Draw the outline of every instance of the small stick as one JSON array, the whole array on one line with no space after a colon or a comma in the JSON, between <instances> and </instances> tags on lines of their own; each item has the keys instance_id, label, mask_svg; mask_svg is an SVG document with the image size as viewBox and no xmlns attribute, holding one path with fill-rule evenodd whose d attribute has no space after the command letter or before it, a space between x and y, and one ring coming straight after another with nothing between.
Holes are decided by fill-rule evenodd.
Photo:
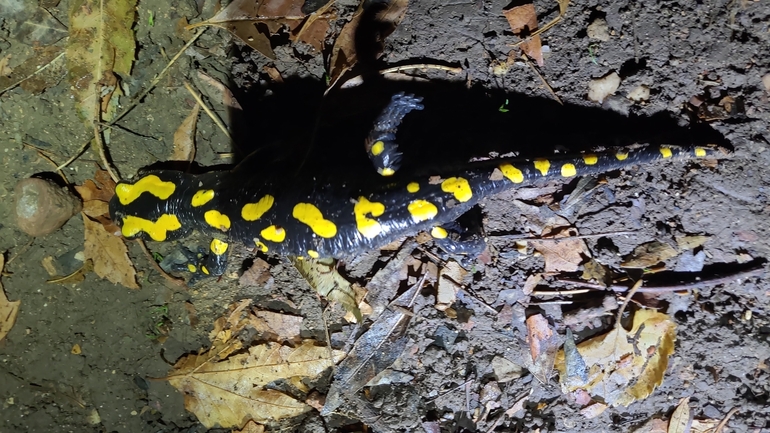
<instances>
[{"instance_id":1,"label":"small stick","mask_svg":"<svg viewBox=\"0 0 770 433\"><path fill-rule=\"evenodd\" d=\"M717 426L714 431L714 433L721 433L722 430L731 417L737 412L740 410L736 407L734 407L726 414L724 418Z\"/></svg>"},{"instance_id":2,"label":"small stick","mask_svg":"<svg viewBox=\"0 0 770 433\"><path fill-rule=\"evenodd\" d=\"M223 132L230 141L232 141L232 138L229 132L221 121L208 107L203 101L200 96L192 87L186 80L184 83L185 87L191 95L206 113L212 120Z\"/></svg>"},{"instance_id":3,"label":"small stick","mask_svg":"<svg viewBox=\"0 0 770 433\"><path fill-rule=\"evenodd\" d=\"M629 292L625 298L623 303L619 309L616 318L616 326L620 326L622 315L635 293L640 289L644 281L640 279L634 284Z\"/></svg>"},{"instance_id":4,"label":"small stick","mask_svg":"<svg viewBox=\"0 0 770 433\"><path fill-rule=\"evenodd\" d=\"M563 106L564 104L546 80L540 73L538 69L532 63L527 55L522 53L522 56L526 63L540 79L543 84L544 84L549 92L559 104Z\"/></svg>"},{"instance_id":5,"label":"small stick","mask_svg":"<svg viewBox=\"0 0 770 433\"><path fill-rule=\"evenodd\" d=\"M545 291L533 291L530 295L537 296L551 296L570 295L574 295L586 293L594 291L594 289L576 289L572 290L567 290Z\"/></svg>"},{"instance_id":6,"label":"small stick","mask_svg":"<svg viewBox=\"0 0 770 433\"><path fill-rule=\"evenodd\" d=\"M584 239L608 236L634 235L639 232L634 231L618 231L614 232L610 232L590 234L583 235L567 236L558 238L536 237L529 237L525 235L488 235L489 238L496 238L525 241L560 241L570 239Z\"/></svg>"},{"instance_id":7,"label":"small stick","mask_svg":"<svg viewBox=\"0 0 770 433\"><path fill-rule=\"evenodd\" d=\"M34 72L26 77L20 80L1 90L0 91L0 96L7 91L12 89L27 80L40 73L46 69L51 65L64 56L65 56L66 50L65 50L45 65L39 68Z\"/></svg>"}]
</instances>

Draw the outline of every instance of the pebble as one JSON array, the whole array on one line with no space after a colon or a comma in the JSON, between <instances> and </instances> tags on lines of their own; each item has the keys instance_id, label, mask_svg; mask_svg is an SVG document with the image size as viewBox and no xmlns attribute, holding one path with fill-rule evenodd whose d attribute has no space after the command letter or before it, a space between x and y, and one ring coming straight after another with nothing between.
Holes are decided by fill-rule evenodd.
<instances>
[{"instance_id":1,"label":"pebble","mask_svg":"<svg viewBox=\"0 0 770 433\"><path fill-rule=\"evenodd\" d=\"M15 204L17 225L24 232L35 237L47 235L58 229L72 217L81 211L82 207L81 201L67 190L50 181L38 178L27 178L18 182L15 187Z\"/></svg>"}]
</instances>

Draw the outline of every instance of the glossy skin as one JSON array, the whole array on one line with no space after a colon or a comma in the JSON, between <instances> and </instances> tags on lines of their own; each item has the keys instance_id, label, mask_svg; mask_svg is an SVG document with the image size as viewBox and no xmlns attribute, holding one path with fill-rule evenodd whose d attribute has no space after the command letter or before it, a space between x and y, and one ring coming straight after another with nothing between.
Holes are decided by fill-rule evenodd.
<instances>
[{"instance_id":1,"label":"glossy skin","mask_svg":"<svg viewBox=\"0 0 770 433\"><path fill-rule=\"evenodd\" d=\"M399 238L425 231L441 236L441 230L432 230L454 220L486 197L513 188L552 179L563 179L604 172L657 160L705 157L720 154L723 150L709 147L684 148L667 146L649 146L606 153L533 160L496 160L473 164L457 172L415 179L383 178L381 184L358 189L342 184L303 182L286 183L279 180L265 180L237 168L232 171L193 175L175 171L149 171L131 182L121 181L110 204L111 218L121 227L125 238L138 237L160 241L177 239L197 230L227 242L236 241L265 252L304 257L345 257L383 246Z\"/></svg>"}]
</instances>

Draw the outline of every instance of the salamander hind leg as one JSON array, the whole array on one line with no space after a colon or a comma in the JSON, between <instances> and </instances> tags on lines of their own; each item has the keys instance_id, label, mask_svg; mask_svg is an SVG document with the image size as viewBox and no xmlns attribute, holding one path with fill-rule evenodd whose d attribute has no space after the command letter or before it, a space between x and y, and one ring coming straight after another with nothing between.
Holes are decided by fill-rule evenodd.
<instances>
[{"instance_id":1,"label":"salamander hind leg","mask_svg":"<svg viewBox=\"0 0 770 433\"><path fill-rule=\"evenodd\" d=\"M425 107L420 104L423 98L399 93L394 96L375 121L373 128L365 142L366 151L376 170L383 176L391 176L400 168L402 156L395 141L397 128L407 114L413 110L421 110Z\"/></svg>"},{"instance_id":2,"label":"salamander hind leg","mask_svg":"<svg viewBox=\"0 0 770 433\"><path fill-rule=\"evenodd\" d=\"M435 244L450 257L457 258L464 267L468 267L487 247L482 231L480 218L475 215L470 215L466 213L457 220L449 223L434 227L430 232Z\"/></svg>"}]
</instances>

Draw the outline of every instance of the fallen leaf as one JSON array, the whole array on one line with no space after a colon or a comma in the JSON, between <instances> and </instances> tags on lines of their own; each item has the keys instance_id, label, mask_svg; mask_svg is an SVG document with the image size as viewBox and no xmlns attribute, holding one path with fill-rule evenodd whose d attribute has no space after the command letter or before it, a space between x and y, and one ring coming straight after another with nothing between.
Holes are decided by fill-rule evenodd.
<instances>
[{"instance_id":1,"label":"fallen leaf","mask_svg":"<svg viewBox=\"0 0 770 433\"><path fill-rule=\"evenodd\" d=\"M649 420L643 425L632 432L633 433L667 433L667 429L668 423L660 419L654 418Z\"/></svg>"},{"instance_id":2,"label":"fallen leaf","mask_svg":"<svg viewBox=\"0 0 770 433\"><path fill-rule=\"evenodd\" d=\"M339 302L346 311L352 312L359 324L363 320L358 304L359 300L356 299L356 293L351 283L339 274L336 268L336 262L329 263L324 261L304 258L304 259L293 257L289 259L295 267L315 291L322 296L330 300Z\"/></svg>"},{"instance_id":3,"label":"fallen leaf","mask_svg":"<svg viewBox=\"0 0 770 433\"><path fill-rule=\"evenodd\" d=\"M579 352L588 368L587 380L583 383L574 380L568 381L564 350L558 352L555 362L555 368L560 372L560 384L564 393L570 393L580 389L587 391L596 401L602 401L611 406L627 406L633 402L647 397L662 382L668 363L669 356L673 353L676 336L674 323L667 315L651 310L640 310L635 313L631 330L627 331L619 324L610 332L587 340L577 346Z\"/></svg>"},{"instance_id":4,"label":"fallen leaf","mask_svg":"<svg viewBox=\"0 0 770 433\"><path fill-rule=\"evenodd\" d=\"M295 348L272 342L251 347L244 353L230 354L224 358L214 347L198 355L188 355L179 360L165 379L185 396L185 408L196 415L199 421L208 428L241 428L250 420L261 423L297 416L311 409L311 407L286 394L266 387L271 382L297 377L313 380L345 356L342 352L315 345L314 341L306 340Z\"/></svg>"},{"instance_id":5,"label":"fallen leaf","mask_svg":"<svg viewBox=\"0 0 770 433\"><path fill-rule=\"evenodd\" d=\"M78 345L77 343L73 345L71 349L71 354L78 355L82 354L82 350L79 344Z\"/></svg>"},{"instance_id":6,"label":"fallen leaf","mask_svg":"<svg viewBox=\"0 0 770 433\"><path fill-rule=\"evenodd\" d=\"M200 105L196 104L191 112L177 129L174 134L172 155L168 159L171 161L184 161L191 162L194 160L196 151L195 143L196 127L200 109Z\"/></svg>"},{"instance_id":7,"label":"fallen leaf","mask_svg":"<svg viewBox=\"0 0 770 433\"><path fill-rule=\"evenodd\" d=\"M101 223L91 220L88 216L83 215L85 230L85 244L84 251L86 259L92 259L94 266L94 272L100 277L128 288L139 289L136 279L136 271L129 257L127 248L122 239L108 232Z\"/></svg>"},{"instance_id":8,"label":"fallen leaf","mask_svg":"<svg viewBox=\"0 0 770 433\"><path fill-rule=\"evenodd\" d=\"M136 0L111 0L106 2L93 0L74 0L70 3L69 16L69 36L67 44L67 67L72 91L75 97L79 115L90 127L95 120L96 113L106 112L113 94L119 87L117 74L124 79L130 76L135 54L136 43L133 28L136 15Z\"/></svg>"},{"instance_id":9,"label":"fallen leaf","mask_svg":"<svg viewBox=\"0 0 770 433\"><path fill-rule=\"evenodd\" d=\"M300 333L303 317L268 311L256 310L247 316L249 326L256 330L258 334L262 339L281 342L295 342L301 340Z\"/></svg>"},{"instance_id":10,"label":"fallen leaf","mask_svg":"<svg viewBox=\"0 0 770 433\"><path fill-rule=\"evenodd\" d=\"M680 402L675 410L672 414L668 426L667 433L689 433L691 429L690 428L692 421L692 417L689 405L689 397L685 397L680 400Z\"/></svg>"},{"instance_id":11,"label":"fallen leaf","mask_svg":"<svg viewBox=\"0 0 770 433\"><path fill-rule=\"evenodd\" d=\"M602 103L606 97L614 94L617 90L621 81L620 76L614 71L598 79L592 79L589 83L588 99L595 102Z\"/></svg>"},{"instance_id":12,"label":"fallen leaf","mask_svg":"<svg viewBox=\"0 0 770 433\"><path fill-rule=\"evenodd\" d=\"M580 410L581 415L587 419L592 419L600 415L607 409L607 405L599 402L595 402L585 407Z\"/></svg>"},{"instance_id":13,"label":"fallen leaf","mask_svg":"<svg viewBox=\"0 0 770 433\"><path fill-rule=\"evenodd\" d=\"M13 54L8 54L0 59L0 78L4 77L8 77L13 72L13 68L9 67L10 60ZM0 88L7 87L0 84Z\"/></svg>"},{"instance_id":14,"label":"fallen leaf","mask_svg":"<svg viewBox=\"0 0 770 433\"><path fill-rule=\"evenodd\" d=\"M98 200L106 202L109 202L114 195L115 188L116 184L109 175L108 171L99 169L95 173L93 180L89 179L85 181L82 185L77 185L74 187L84 202L92 200Z\"/></svg>"},{"instance_id":15,"label":"fallen leaf","mask_svg":"<svg viewBox=\"0 0 770 433\"><path fill-rule=\"evenodd\" d=\"M594 280L599 284L605 287L611 282L611 273L608 267L607 267L592 258L583 265L584 270L581 276L581 279L588 281Z\"/></svg>"},{"instance_id":16,"label":"fallen leaf","mask_svg":"<svg viewBox=\"0 0 770 433\"><path fill-rule=\"evenodd\" d=\"M75 271L68 275L64 276L57 276L46 281L47 283L54 284L76 284L85 280L85 275L86 275L93 270L93 260L86 260L81 268Z\"/></svg>"},{"instance_id":17,"label":"fallen leaf","mask_svg":"<svg viewBox=\"0 0 770 433\"><path fill-rule=\"evenodd\" d=\"M0 73L0 93L13 87L18 84L25 90L34 94L42 93L46 89L58 83L63 78L62 67L65 64L59 60L64 56L64 48L62 47L51 45L35 51L33 55L20 64L13 68L12 72L8 73L8 68L5 69L6 74Z\"/></svg>"},{"instance_id":18,"label":"fallen leaf","mask_svg":"<svg viewBox=\"0 0 770 433\"><path fill-rule=\"evenodd\" d=\"M468 272L464 269L454 260L449 260L440 272L438 283L437 296L435 308L440 311L443 311L450 307L456 300L456 296L461 287Z\"/></svg>"},{"instance_id":19,"label":"fallen leaf","mask_svg":"<svg viewBox=\"0 0 770 433\"><path fill-rule=\"evenodd\" d=\"M199 70L197 73L198 77L205 83L215 89L219 95L219 99L224 106L237 110L242 110L242 107L228 87L218 80L210 76Z\"/></svg>"},{"instance_id":20,"label":"fallen leaf","mask_svg":"<svg viewBox=\"0 0 770 433\"><path fill-rule=\"evenodd\" d=\"M3 289L2 283L0 283L0 341L2 341L14 326L17 316L20 304L20 301L9 301ZM4 253L0 254L0 274L3 273L5 260Z\"/></svg>"},{"instance_id":21,"label":"fallen leaf","mask_svg":"<svg viewBox=\"0 0 770 433\"><path fill-rule=\"evenodd\" d=\"M627 268L640 269L652 267L670 258L677 256L679 252L668 244L658 241L653 241L637 246L631 254L627 256L621 264L621 267Z\"/></svg>"},{"instance_id":22,"label":"fallen leaf","mask_svg":"<svg viewBox=\"0 0 770 433\"><path fill-rule=\"evenodd\" d=\"M17 23L15 38L16 39L28 45L47 46L53 44L67 36L67 28L46 9L38 6L33 14L27 19L21 22Z\"/></svg>"},{"instance_id":23,"label":"fallen leaf","mask_svg":"<svg viewBox=\"0 0 770 433\"><path fill-rule=\"evenodd\" d=\"M693 236L686 236L676 239L677 245L680 251L684 251L697 248L701 246L707 242L711 236L695 235Z\"/></svg>"},{"instance_id":24,"label":"fallen leaf","mask_svg":"<svg viewBox=\"0 0 770 433\"><path fill-rule=\"evenodd\" d=\"M540 314L534 314L526 319L527 335L527 339L530 349L532 364L527 367L534 376L543 383L547 383L554 365L554 358L557 352L559 346L559 342L547 319Z\"/></svg>"},{"instance_id":25,"label":"fallen leaf","mask_svg":"<svg viewBox=\"0 0 770 433\"><path fill-rule=\"evenodd\" d=\"M517 379L522 376L524 368L503 357L499 356L495 356L491 361L491 365L498 382L505 383Z\"/></svg>"},{"instance_id":26,"label":"fallen leaf","mask_svg":"<svg viewBox=\"0 0 770 433\"><path fill-rule=\"evenodd\" d=\"M523 39L529 38L527 37L538 28L537 16L534 5L532 3L516 6L502 12L507 20L514 34ZM544 64L540 35L534 35L530 40L523 42L520 46L522 51L528 56L534 59L541 68Z\"/></svg>"},{"instance_id":27,"label":"fallen leaf","mask_svg":"<svg viewBox=\"0 0 770 433\"><path fill-rule=\"evenodd\" d=\"M233 430L233 433L264 433L266 427L258 424L252 420L249 420L243 428L239 430Z\"/></svg>"},{"instance_id":28,"label":"fallen leaf","mask_svg":"<svg viewBox=\"0 0 770 433\"><path fill-rule=\"evenodd\" d=\"M575 272L586 257L590 257L590 253L583 239L576 238L577 230L572 227L564 226L547 226L543 231L542 237L549 240L537 240L531 241L532 247L543 255L545 262L544 272ZM551 240L551 239L567 238L562 240Z\"/></svg>"},{"instance_id":29,"label":"fallen leaf","mask_svg":"<svg viewBox=\"0 0 770 433\"><path fill-rule=\"evenodd\" d=\"M239 284L242 286L261 286L270 280L272 276L270 272L270 265L264 260L256 256L252 264L242 275L239 279Z\"/></svg>"}]
</instances>

